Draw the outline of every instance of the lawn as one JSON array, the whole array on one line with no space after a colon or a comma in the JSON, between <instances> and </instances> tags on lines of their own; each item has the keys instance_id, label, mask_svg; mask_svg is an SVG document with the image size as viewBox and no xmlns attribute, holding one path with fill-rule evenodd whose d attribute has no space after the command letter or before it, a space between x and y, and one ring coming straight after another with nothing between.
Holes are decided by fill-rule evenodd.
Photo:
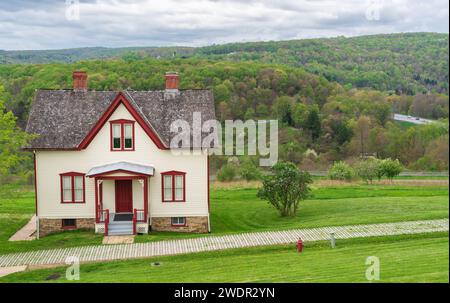
<instances>
[{"instance_id":1,"label":"lawn","mask_svg":"<svg viewBox=\"0 0 450 303\"><path fill-rule=\"evenodd\" d=\"M303 253L297 253L294 245L259 247L144 259L128 261L82 264L80 268L80 282L366 282L365 273L368 266L365 264L367 256L377 256L380 261L380 282L449 282L449 244L448 233L433 233L428 234L358 239L338 240L336 249L331 249L326 242L307 243ZM65 278L66 267L23 272L0 278L0 282L68 282ZM157 261L160 266L154 266ZM49 276L57 279L50 280Z\"/></svg>"},{"instance_id":2,"label":"lawn","mask_svg":"<svg viewBox=\"0 0 450 303\"><path fill-rule=\"evenodd\" d=\"M292 218L281 218L273 208L266 202L256 198L257 189L220 189L214 188L211 192L211 217L212 235L257 231L315 227L324 226L375 223L430 219L448 218L448 187L429 187L382 185L369 185L351 184L343 186L314 187L312 198L302 202L297 216ZM26 188L10 185L0 187L0 254L22 251L100 244L102 240L102 236L89 231L74 231L54 234L44 237L37 241L8 242L8 238L17 230L26 223L34 211L34 197L31 188ZM136 242L143 242L185 237L196 237L205 235L200 235L158 232L136 237Z\"/></svg>"},{"instance_id":3,"label":"lawn","mask_svg":"<svg viewBox=\"0 0 450 303\"><path fill-rule=\"evenodd\" d=\"M29 186L21 186L9 184L10 185L1 185L0 190L0 254L22 251L55 248L70 247L82 245L101 244L103 237L90 232L82 231L73 231L55 234L47 237L44 237L37 241L29 241L9 242L8 239L19 229L27 223L35 211L34 189Z\"/></svg>"}]
</instances>

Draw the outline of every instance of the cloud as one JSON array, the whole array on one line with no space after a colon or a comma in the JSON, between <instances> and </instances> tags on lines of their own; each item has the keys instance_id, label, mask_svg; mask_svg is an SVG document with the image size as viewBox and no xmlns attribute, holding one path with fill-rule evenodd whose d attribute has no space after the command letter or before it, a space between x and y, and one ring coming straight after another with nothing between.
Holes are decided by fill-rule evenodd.
<instances>
[{"instance_id":1,"label":"cloud","mask_svg":"<svg viewBox=\"0 0 450 303\"><path fill-rule=\"evenodd\" d=\"M230 42L292 39L343 35L347 36L381 33L421 31L448 32L448 2L444 0L430 0L426 2L415 0L348 0L342 1L320 0L194 0L168 0L164 1L150 0L66 0L47 0L41 1L19 0L17 1L1 1L0 6L0 49L46 49L97 46L119 47L126 46L161 46L178 45L195 46ZM79 20L72 20L76 14L70 14L79 11Z\"/></svg>"}]
</instances>

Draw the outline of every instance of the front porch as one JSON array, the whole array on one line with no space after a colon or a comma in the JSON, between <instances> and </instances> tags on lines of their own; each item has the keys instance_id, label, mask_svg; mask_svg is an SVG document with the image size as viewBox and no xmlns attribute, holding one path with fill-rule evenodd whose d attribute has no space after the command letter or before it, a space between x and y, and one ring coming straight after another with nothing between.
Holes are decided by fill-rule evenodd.
<instances>
[{"instance_id":1,"label":"front porch","mask_svg":"<svg viewBox=\"0 0 450 303\"><path fill-rule=\"evenodd\" d=\"M148 233L149 225L148 197L149 185L149 178L154 175L154 167L126 162L119 162L92 168L88 173L87 176L94 179L95 185L95 208L96 212L95 221L95 232L107 235L128 235L140 233Z\"/></svg>"}]
</instances>

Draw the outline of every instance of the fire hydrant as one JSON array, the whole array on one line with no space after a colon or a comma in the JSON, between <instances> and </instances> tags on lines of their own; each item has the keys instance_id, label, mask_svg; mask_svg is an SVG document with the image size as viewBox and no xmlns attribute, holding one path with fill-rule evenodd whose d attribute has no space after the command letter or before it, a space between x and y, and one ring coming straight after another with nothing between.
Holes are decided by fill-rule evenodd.
<instances>
[{"instance_id":1,"label":"fire hydrant","mask_svg":"<svg viewBox=\"0 0 450 303\"><path fill-rule=\"evenodd\" d=\"M301 253L303 249L303 242L301 238L299 238L296 245L297 249L298 252Z\"/></svg>"}]
</instances>

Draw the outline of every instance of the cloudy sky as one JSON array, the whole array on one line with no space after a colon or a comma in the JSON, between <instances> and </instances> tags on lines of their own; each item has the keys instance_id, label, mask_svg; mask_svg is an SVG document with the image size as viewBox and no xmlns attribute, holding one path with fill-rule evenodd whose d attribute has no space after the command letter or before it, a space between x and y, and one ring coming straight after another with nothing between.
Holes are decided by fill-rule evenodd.
<instances>
[{"instance_id":1,"label":"cloudy sky","mask_svg":"<svg viewBox=\"0 0 450 303\"><path fill-rule=\"evenodd\" d=\"M1 0L0 5L0 49L8 50L19 49L53 49L96 46L118 47L129 46L165 46L176 45L197 46L230 42L280 40L319 37L348 36L382 33L428 31L448 33L449 7L448 0L335 0L147 0Z\"/></svg>"}]
</instances>

